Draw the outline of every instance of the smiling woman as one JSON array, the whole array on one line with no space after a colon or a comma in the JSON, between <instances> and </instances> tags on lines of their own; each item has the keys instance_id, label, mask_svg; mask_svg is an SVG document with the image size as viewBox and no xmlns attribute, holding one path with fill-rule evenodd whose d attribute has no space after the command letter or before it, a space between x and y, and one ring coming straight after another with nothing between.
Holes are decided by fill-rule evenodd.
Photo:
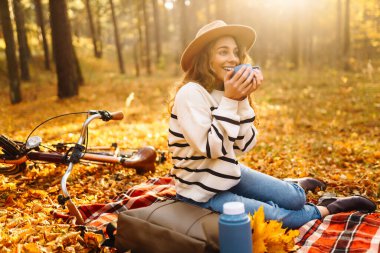
<instances>
[{"instance_id":1,"label":"smiling woman","mask_svg":"<svg viewBox=\"0 0 380 253\"><path fill-rule=\"evenodd\" d=\"M306 204L306 191L325 187L324 183L316 179L310 178L299 179L294 182L281 180L246 167L238 161L238 156L248 152L255 146L258 133L254 124L255 113L249 102L249 97L261 85L263 78L261 71L245 64L237 72L231 70L236 66L247 61L247 49L252 48L256 35L252 28L240 25L228 25L220 19L201 28L182 54L181 66L185 73L184 77L179 86L172 105L169 126L168 145L172 155L173 167L170 172L175 181L175 189L179 200L222 213L224 204L228 202L243 202L247 213L254 213L263 205L266 219L282 221L285 227L296 228L313 219L320 219L329 214L359 209L372 212L376 207L372 201L359 196L336 199L324 206L316 206L312 204Z\"/></svg>"},{"instance_id":2,"label":"smiling woman","mask_svg":"<svg viewBox=\"0 0 380 253\"><path fill-rule=\"evenodd\" d=\"M223 86L224 77L227 73L227 71L232 71L234 67L240 63L239 54L238 56L239 51L238 47L233 37L222 37L212 44L211 52L210 67L214 73L216 77L217 85L220 86L216 88L219 90L223 90Z\"/></svg>"}]
</instances>

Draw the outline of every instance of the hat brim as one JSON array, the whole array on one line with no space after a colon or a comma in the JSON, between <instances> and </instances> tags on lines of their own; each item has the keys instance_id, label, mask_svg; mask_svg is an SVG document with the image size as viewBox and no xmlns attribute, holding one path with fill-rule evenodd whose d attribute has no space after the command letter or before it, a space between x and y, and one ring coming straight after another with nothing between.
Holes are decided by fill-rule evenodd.
<instances>
[{"instance_id":1,"label":"hat brim","mask_svg":"<svg viewBox=\"0 0 380 253\"><path fill-rule=\"evenodd\" d=\"M187 47L184 51L181 58L181 67L185 72L189 69L193 59L207 44L216 39L220 37L226 36L230 36L234 37L237 41L239 45L246 47L247 51L252 47L256 39L256 33L251 27L240 25L228 25L216 28L215 28L201 35L192 41Z\"/></svg>"}]
</instances>

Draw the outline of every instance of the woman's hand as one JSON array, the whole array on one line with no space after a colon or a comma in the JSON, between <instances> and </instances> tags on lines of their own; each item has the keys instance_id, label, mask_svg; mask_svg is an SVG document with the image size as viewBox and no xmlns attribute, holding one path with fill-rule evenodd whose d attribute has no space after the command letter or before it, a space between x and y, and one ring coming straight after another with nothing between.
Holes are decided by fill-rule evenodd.
<instances>
[{"instance_id":1,"label":"woman's hand","mask_svg":"<svg viewBox=\"0 0 380 253\"><path fill-rule=\"evenodd\" d=\"M248 94L248 95L250 94L254 91L258 89L261 85L263 81L264 80L263 75L260 69L256 68L251 72L253 72L253 76L254 76L251 89Z\"/></svg>"},{"instance_id":2,"label":"woman's hand","mask_svg":"<svg viewBox=\"0 0 380 253\"><path fill-rule=\"evenodd\" d=\"M224 81L224 87L225 89L224 96L231 99L238 100L243 100L260 86L263 80L262 72L258 69L253 69L250 67L244 66L233 75L233 71L229 71L225 76Z\"/></svg>"}]
</instances>

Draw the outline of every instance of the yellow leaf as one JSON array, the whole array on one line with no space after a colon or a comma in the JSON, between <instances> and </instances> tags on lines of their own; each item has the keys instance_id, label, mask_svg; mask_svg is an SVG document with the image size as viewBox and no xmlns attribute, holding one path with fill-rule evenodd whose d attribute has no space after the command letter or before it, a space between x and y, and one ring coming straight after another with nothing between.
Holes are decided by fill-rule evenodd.
<instances>
[{"instance_id":1,"label":"yellow leaf","mask_svg":"<svg viewBox=\"0 0 380 253\"><path fill-rule=\"evenodd\" d=\"M29 191L30 196L34 198L45 198L49 195L48 194L46 191L42 190L39 190L31 189Z\"/></svg>"},{"instance_id":2,"label":"yellow leaf","mask_svg":"<svg viewBox=\"0 0 380 253\"><path fill-rule=\"evenodd\" d=\"M251 226L253 230L252 241L253 239L253 252L257 253L270 252L276 253L287 252L297 249L294 242L295 237L299 235L299 230L287 230L282 227L282 223L275 220L265 221L265 216L264 211L262 205L255 214L251 217Z\"/></svg>"},{"instance_id":3,"label":"yellow leaf","mask_svg":"<svg viewBox=\"0 0 380 253\"><path fill-rule=\"evenodd\" d=\"M35 243L27 243L23 245L23 252L28 253L39 253L40 251L37 244Z\"/></svg>"},{"instance_id":4,"label":"yellow leaf","mask_svg":"<svg viewBox=\"0 0 380 253\"><path fill-rule=\"evenodd\" d=\"M55 233L45 232L44 235L45 240L48 242L55 240L55 239L61 235L61 233Z\"/></svg>"},{"instance_id":5,"label":"yellow leaf","mask_svg":"<svg viewBox=\"0 0 380 253\"><path fill-rule=\"evenodd\" d=\"M97 247L101 246L100 245L103 241L103 236L101 234L97 234L92 232L86 232L84 236L84 240L88 246Z\"/></svg>"},{"instance_id":6,"label":"yellow leaf","mask_svg":"<svg viewBox=\"0 0 380 253\"><path fill-rule=\"evenodd\" d=\"M253 238L253 252L257 253L266 252L266 248L264 240L265 236L265 227L266 227L264 211L262 205L255 213L252 217L251 222L252 227L253 231L252 240Z\"/></svg>"}]
</instances>

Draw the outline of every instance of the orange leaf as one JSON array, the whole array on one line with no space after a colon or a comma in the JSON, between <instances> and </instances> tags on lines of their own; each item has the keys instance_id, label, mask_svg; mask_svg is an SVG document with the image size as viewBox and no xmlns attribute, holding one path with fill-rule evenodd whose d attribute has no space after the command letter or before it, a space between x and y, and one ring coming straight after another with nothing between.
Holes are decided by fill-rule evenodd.
<instances>
[{"instance_id":1,"label":"orange leaf","mask_svg":"<svg viewBox=\"0 0 380 253\"><path fill-rule=\"evenodd\" d=\"M36 243L27 243L23 245L23 252L28 253L37 253L41 252Z\"/></svg>"}]
</instances>

